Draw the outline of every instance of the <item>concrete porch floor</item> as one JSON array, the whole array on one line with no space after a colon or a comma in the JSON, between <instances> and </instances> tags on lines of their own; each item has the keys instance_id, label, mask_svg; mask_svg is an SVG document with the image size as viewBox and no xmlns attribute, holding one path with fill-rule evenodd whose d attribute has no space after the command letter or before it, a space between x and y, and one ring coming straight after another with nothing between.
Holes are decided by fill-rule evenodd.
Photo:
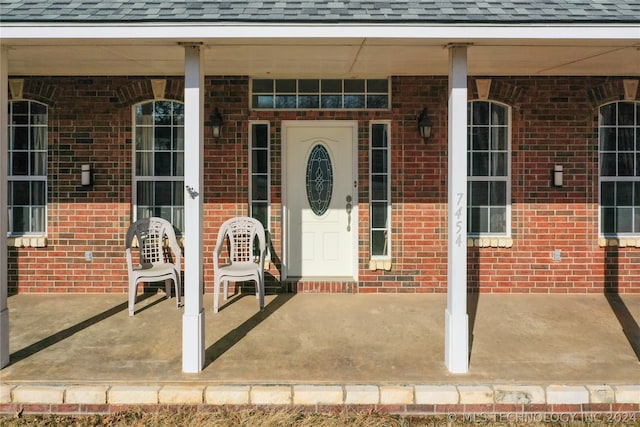
<instances>
[{"instance_id":1,"label":"concrete porch floor","mask_svg":"<svg viewBox=\"0 0 640 427\"><path fill-rule=\"evenodd\" d=\"M267 294L265 311L261 313L254 295L236 295L215 315L212 310L212 295L205 294L205 370L197 374L181 373L181 334L183 309L176 309L175 299L168 300L161 294L139 296L134 318L127 315L127 295L22 294L9 297L11 363L0 371L0 381L4 388L1 403L18 402L11 390L30 385L47 386L91 385L164 386L279 385L296 386L403 385L456 386L481 386L493 390L496 385L535 386L549 394L548 386L577 387L605 384L615 402L617 389L635 393L640 404L640 295L502 295L482 294L469 296L471 343L469 374L449 374L444 364L444 320L447 295Z\"/></svg>"}]
</instances>

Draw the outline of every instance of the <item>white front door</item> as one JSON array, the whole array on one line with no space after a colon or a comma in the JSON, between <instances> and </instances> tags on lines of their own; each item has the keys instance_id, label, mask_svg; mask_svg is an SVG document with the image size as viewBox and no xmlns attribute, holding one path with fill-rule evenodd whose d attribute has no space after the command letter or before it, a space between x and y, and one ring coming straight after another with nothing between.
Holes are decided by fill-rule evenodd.
<instances>
[{"instance_id":1,"label":"white front door","mask_svg":"<svg viewBox=\"0 0 640 427\"><path fill-rule=\"evenodd\" d=\"M285 182L283 199L285 246L285 277L307 279L342 279L357 280L357 233L358 229L357 210L357 169L355 164L357 144L357 122L345 121L284 121L282 125L285 157L283 174Z\"/></svg>"}]
</instances>

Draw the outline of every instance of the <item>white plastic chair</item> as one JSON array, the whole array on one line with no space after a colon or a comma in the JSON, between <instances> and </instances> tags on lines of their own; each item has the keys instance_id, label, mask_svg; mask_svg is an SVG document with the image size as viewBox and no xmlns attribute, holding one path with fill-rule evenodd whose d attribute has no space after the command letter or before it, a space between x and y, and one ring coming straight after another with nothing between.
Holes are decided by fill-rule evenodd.
<instances>
[{"instance_id":1,"label":"white plastic chair","mask_svg":"<svg viewBox=\"0 0 640 427\"><path fill-rule=\"evenodd\" d=\"M224 282L224 299L228 300L228 282L256 281L256 296L259 300L260 310L264 310L264 296L265 292L264 277L264 264L266 249L265 231L261 223L256 219L249 217L234 217L224 222L220 227L213 256L214 270L214 314L219 311L219 302L220 282ZM229 262L225 265L219 265L219 259L225 242L228 242L229 256ZM254 256L254 242L256 237L258 238L259 258L257 263Z\"/></svg>"},{"instance_id":2,"label":"white plastic chair","mask_svg":"<svg viewBox=\"0 0 640 427\"><path fill-rule=\"evenodd\" d=\"M181 265L182 251L177 241L173 227L169 222L161 218L153 217L136 220L129 228L126 237L126 255L128 270L129 292L128 307L130 316L134 316L134 307L136 299L138 284L142 282L154 282L164 280L167 298L171 298L171 281L175 283L176 300L177 307L180 307ZM139 262L134 265L132 250L134 246L134 237L136 238L139 255ZM166 252L170 249L172 254ZM173 259L168 258L171 255Z\"/></svg>"}]
</instances>

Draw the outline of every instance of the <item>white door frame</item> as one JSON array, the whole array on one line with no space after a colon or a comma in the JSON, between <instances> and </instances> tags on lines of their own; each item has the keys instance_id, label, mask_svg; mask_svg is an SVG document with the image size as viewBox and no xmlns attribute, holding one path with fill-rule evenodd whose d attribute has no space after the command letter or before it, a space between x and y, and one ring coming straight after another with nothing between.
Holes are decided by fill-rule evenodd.
<instances>
[{"instance_id":1,"label":"white door frame","mask_svg":"<svg viewBox=\"0 0 640 427\"><path fill-rule=\"evenodd\" d=\"M352 228L352 242L354 256L352 262L352 277L348 278L358 282L358 261L359 257L358 238L359 233L358 206L358 121L336 120L283 120L281 123L282 147L282 218L282 244L283 248L282 261L282 272L281 270L282 281L286 280L288 276L288 233L287 212L288 207L287 198L288 197L286 185L287 179L287 148L288 142L287 129L293 127L351 127L352 131L352 175L353 189L351 218Z\"/></svg>"}]
</instances>

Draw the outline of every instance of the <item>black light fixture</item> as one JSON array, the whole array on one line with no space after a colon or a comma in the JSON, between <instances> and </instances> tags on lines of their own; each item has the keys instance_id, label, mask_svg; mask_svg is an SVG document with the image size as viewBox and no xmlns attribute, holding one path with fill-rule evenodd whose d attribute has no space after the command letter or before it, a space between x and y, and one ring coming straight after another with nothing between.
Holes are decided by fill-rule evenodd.
<instances>
[{"instance_id":1,"label":"black light fixture","mask_svg":"<svg viewBox=\"0 0 640 427\"><path fill-rule=\"evenodd\" d=\"M220 137L223 124L223 120L222 116L216 106L213 113L210 118L210 124L212 135L216 139Z\"/></svg>"},{"instance_id":2,"label":"black light fixture","mask_svg":"<svg viewBox=\"0 0 640 427\"><path fill-rule=\"evenodd\" d=\"M428 119L428 115L427 108L424 108L422 112L418 118L418 127L421 137L426 140L430 137L432 128L432 122Z\"/></svg>"}]
</instances>

